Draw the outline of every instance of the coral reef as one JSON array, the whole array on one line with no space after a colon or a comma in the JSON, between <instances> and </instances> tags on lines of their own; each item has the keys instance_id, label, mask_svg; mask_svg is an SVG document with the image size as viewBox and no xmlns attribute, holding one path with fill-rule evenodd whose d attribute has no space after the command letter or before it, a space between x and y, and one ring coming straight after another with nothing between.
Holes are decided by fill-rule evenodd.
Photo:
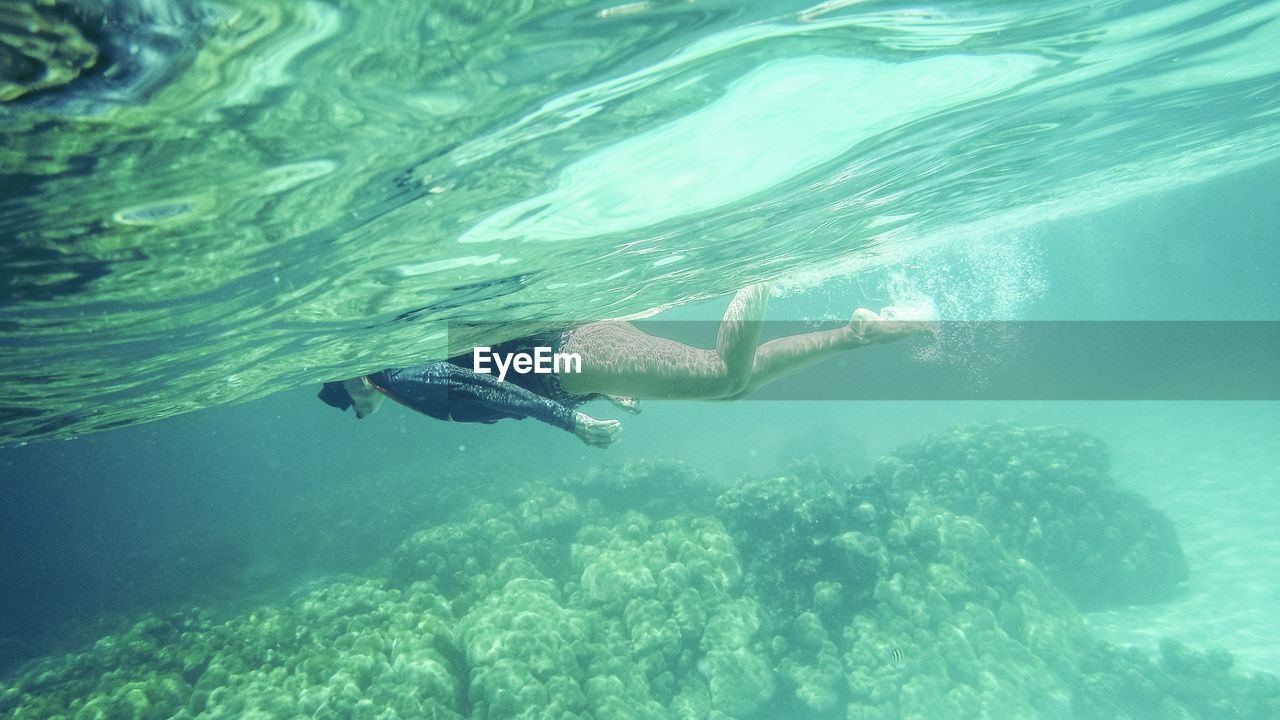
<instances>
[{"instance_id":1,"label":"coral reef","mask_svg":"<svg viewBox=\"0 0 1280 720\"><path fill-rule=\"evenodd\" d=\"M786 477L745 479L717 494L707 480L679 465L641 462L576 478L516 486L506 500L479 500L406 538L390 557L386 579L333 578L308 592L218 621L204 610L150 617L77 653L38 661L0 688L0 715L17 719L388 719L429 718L619 720L624 718L741 719L777 717L859 720L926 718L1265 718L1280 714L1280 680L1237 672L1225 652L1197 653L1170 640L1157 661L1095 641L1056 577L1009 541L1020 516L988 517L973 509L955 508L958 471L1008 475L1014 446L1021 462L1055 478L1045 496L1085 487L1103 500L1095 512L1115 519L1102 449L1074 434L1001 425L973 431L883 460L876 474L860 478L799 462ZM984 491L998 502L1025 503L1029 495ZM971 471L967 454L986 443L988 458ZM1041 524L1077 517L1035 510ZM939 492L926 489L924 476L945 479ZM942 455L947 447L965 448L965 455Z\"/></svg>"},{"instance_id":2,"label":"coral reef","mask_svg":"<svg viewBox=\"0 0 1280 720\"><path fill-rule=\"evenodd\" d=\"M564 478L560 486L571 492L593 511L619 513L635 510L657 519L664 519L679 514L706 514L715 506L717 492L711 479L680 461L658 461L643 459L630 461L617 468L595 467L580 475Z\"/></svg>"},{"instance_id":3,"label":"coral reef","mask_svg":"<svg viewBox=\"0 0 1280 720\"><path fill-rule=\"evenodd\" d=\"M1161 656L1156 663L1135 649L1122 650L1107 644L1097 644L1083 657L1074 695L1076 716L1080 720L1178 720L1186 718L1212 718L1216 720L1263 720L1280 717L1280 678L1269 674L1248 675L1231 671L1233 660L1230 654L1220 650L1198 653L1167 637L1160 645Z\"/></svg>"},{"instance_id":4,"label":"coral reef","mask_svg":"<svg viewBox=\"0 0 1280 720\"><path fill-rule=\"evenodd\" d=\"M460 618L454 634L469 669L471 718L558 717L663 717L670 707L673 717L698 718L719 710L728 716L752 712L772 696L773 676L758 633L757 604L742 593L740 564L734 544L718 520L687 515L656 522L636 511L624 513L612 527L588 522L610 516L586 516L573 495L539 484L521 493L526 497L507 513L489 504L473 508L473 520L429 529L409 537L396 553L393 573L398 581L450 592ZM564 536L566 527L577 529L569 542Z\"/></svg>"},{"instance_id":5,"label":"coral reef","mask_svg":"<svg viewBox=\"0 0 1280 720\"><path fill-rule=\"evenodd\" d=\"M1189 574L1172 522L1138 495L1117 490L1109 473L1110 457L1100 440L1060 427L1026 427L1007 422L959 427L907 445L877 464L876 476L899 493L921 493L951 511L977 518L1012 554L1029 559L1042 570L1083 610L1168 599Z\"/></svg>"},{"instance_id":6,"label":"coral reef","mask_svg":"<svg viewBox=\"0 0 1280 720\"><path fill-rule=\"evenodd\" d=\"M1090 644L1081 619L1067 600L1031 564L1012 558L979 522L941 509L921 495L891 496L871 478L844 489L787 478L774 481L747 481L722 494L719 508L738 539L773 627L772 646L788 692L777 705L779 715L802 717L990 717L1070 717L1070 692L1064 680L1077 674L1072 659Z\"/></svg>"},{"instance_id":7,"label":"coral reef","mask_svg":"<svg viewBox=\"0 0 1280 720\"><path fill-rule=\"evenodd\" d=\"M123 634L106 637L83 653L42 660L0 694L0 712L16 720L28 718L91 720L187 718L291 718L301 714L319 719L421 717L444 719L462 717L462 682L450 636L454 622L446 601L418 586L405 591L385 587L385 583L366 581L357 583L335 583L296 599L292 604L271 606L216 624L200 611L168 617L148 617Z\"/></svg>"}]
</instances>

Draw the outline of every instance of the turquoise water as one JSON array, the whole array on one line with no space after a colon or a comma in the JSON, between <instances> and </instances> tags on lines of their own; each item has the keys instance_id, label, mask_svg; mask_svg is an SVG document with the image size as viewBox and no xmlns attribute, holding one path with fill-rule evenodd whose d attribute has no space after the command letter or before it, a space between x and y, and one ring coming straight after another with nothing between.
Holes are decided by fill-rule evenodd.
<instances>
[{"instance_id":1,"label":"turquoise water","mask_svg":"<svg viewBox=\"0 0 1280 720\"><path fill-rule=\"evenodd\" d=\"M452 341L499 340L537 325L651 313L677 320L715 321L738 286L771 281L770 319L816 323L891 304L952 320L1277 321L1279 3L954 3L941 8L884 3L417 4L386 1L358 9L335 3L128 3L67 14L111 59L77 80L0 103L3 261L0 558L0 715L22 717L167 717L1268 718L1280 713L1278 633L1280 413L1275 402L653 401L623 420L623 441L602 452L538 423L442 424L393 406L359 422L314 400L319 381L442 356L450 322L486 329ZM901 383L944 363L979 387L1016 344L952 336L852 353L777 385L778 397L842 396L829 383ZM1044 484L1015 484L1029 468Z\"/></svg>"},{"instance_id":2,"label":"turquoise water","mask_svg":"<svg viewBox=\"0 0 1280 720\"><path fill-rule=\"evenodd\" d=\"M363 10L325 2L119 4L104 24L115 69L4 105L7 257L5 438L64 436L141 421L444 354L447 322L546 323L615 317L730 292L755 280L844 275L952 238L979 237L1251 167L1276 157L1276 7L1273 3L1043 3L1022 12L1001 4L957 3L943 9L885 3L738 3L540 4L386 3Z\"/></svg>"}]
</instances>

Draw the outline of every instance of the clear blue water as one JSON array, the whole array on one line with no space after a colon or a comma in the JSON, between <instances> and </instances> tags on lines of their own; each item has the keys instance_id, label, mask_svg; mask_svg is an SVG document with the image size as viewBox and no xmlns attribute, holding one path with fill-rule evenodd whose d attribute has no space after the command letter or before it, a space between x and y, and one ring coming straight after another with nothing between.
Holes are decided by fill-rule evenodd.
<instances>
[{"instance_id":1,"label":"clear blue water","mask_svg":"<svg viewBox=\"0 0 1280 720\"><path fill-rule=\"evenodd\" d=\"M1274 403L653 402L625 423L624 441L602 452L532 421L487 427L438 423L395 407L359 423L314 400L317 382L442 355L448 322L484 322L491 328L667 311L664 318L709 320L723 312L724 294L755 280L773 281L772 319L841 320L856 306L928 307L951 320L1278 320L1279 3L1043 3L1028 11L975 1L934 8L891 4L681 3L485 6L385 2L375 11L315 3L120 5L112 42L139 50L120 78L92 77L0 105L4 284L0 471L6 499L0 510L0 659L5 673L46 652L81 652L149 612L184 612L195 604L232 618L353 577L386 577L393 550L414 532L443 524L468 504L535 479L578 475L643 459L681 460L717 487L786 473L789 460L811 454L859 476L900 445L960 424L1005 418L1082 429L1109 445L1117 486L1141 495L1176 525L1191 576L1177 598L1088 614L1092 636L1155 655L1160 637L1233 652L1237 670L1280 673L1276 509L1280 479L1280 413ZM983 364L984 347L944 345L950 362ZM855 354L842 360L850 383L867 382Z\"/></svg>"}]
</instances>

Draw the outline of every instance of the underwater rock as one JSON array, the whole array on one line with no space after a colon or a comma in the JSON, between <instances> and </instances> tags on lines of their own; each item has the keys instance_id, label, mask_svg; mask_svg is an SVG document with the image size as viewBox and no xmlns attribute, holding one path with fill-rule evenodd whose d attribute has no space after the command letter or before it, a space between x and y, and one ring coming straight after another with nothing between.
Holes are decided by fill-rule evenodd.
<instances>
[{"instance_id":1,"label":"underwater rock","mask_svg":"<svg viewBox=\"0 0 1280 720\"><path fill-rule=\"evenodd\" d=\"M966 425L904 446L877 464L876 477L900 493L921 493L951 511L977 518L1013 555L1027 558L1038 565L1079 607L1086 610L1167 599L1188 576L1188 568L1171 521L1137 495L1117 490L1109 471L1109 456L1101 440L1060 427L1029 427L1003 422L984 425Z\"/></svg>"},{"instance_id":2,"label":"underwater rock","mask_svg":"<svg viewBox=\"0 0 1280 720\"><path fill-rule=\"evenodd\" d=\"M832 642L822 623L814 613L805 612L799 615L793 622L789 632L790 644L782 637L775 638L773 647L775 656L783 656L779 666L781 674L787 678L794 687L795 697L808 709L815 712L826 712L835 708L840 698L844 675L837 646Z\"/></svg>"},{"instance_id":3,"label":"underwater rock","mask_svg":"<svg viewBox=\"0 0 1280 720\"><path fill-rule=\"evenodd\" d=\"M985 525L972 517L947 510L931 498L916 467L888 457L876 476L841 483L839 473L815 472L808 476L744 480L720 495L716 510L734 536L763 611L762 631L771 634L771 663L778 668L779 689L769 706L777 715L836 713L850 717L1018 717L1071 717L1071 685L1079 674L1078 657L1091 644L1075 606L1034 565L1013 555ZM1093 468L1106 459L1100 452L1090 459ZM808 466L797 463L792 470L806 473Z\"/></svg>"},{"instance_id":4,"label":"underwater rock","mask_svg":"<svg viewBox=\"0 0 1280 720\"><path fill-rule=\"evenodd\" d=\"M548 581L514 578L500 591L491 594L473 608L459 623L456 636L465 651L471 679L469 693L471 716L483 720L524 717L563 716L567 713L582 713L587 705L581 685L583 670L578 662L577 651L587 640L589 619L562 607L552 596L557 591Z\"/></svg>"},{"instance_id":5,"label":"underwater rock","mask_svg":"<svg viewBox=\"0 0 1280 720\"><path fill-rule=\"evenodd\" d=\"M702 514L710 511L714 504L716 495L711 479L680 461L659 461L640 459L627 461L619 467L593 467L581 475L567 477L562 482L562 487L575 495L591 513L599 515L614 515L633 510L659 520L682 514Z\"/></svg>"},{"instance_id":6,"label":"underwater rock","mask_svg":"<svg viewBox=\"0 0 1280 720\"><path fill-rule=\"evenodd\" d=\"M732 716L750 713L772 695L772 671L761 647L756 600L742 594L742 572L734 544L722 525L713 519L680 517L653 523L638 513L628 512L614 528L584 527L573 547L574 566L581 570L581 582L569 605L598 612L607 625L616 626L613 656L624 660L613 667L629 688L644 687L656 701L717 711ZM631 587L631 593L618 593L615 586ZM703 711L691 717L708 717ZM664 717L650 713L643 717Z\"/></svg>"},{"instance_id":7,"label":"underwater rock","mask_svg":"<svg viewBox=\"0 0 1280 720\"><path fill-rule=\"evenodd\" d=\"M40 661L9 686L0 690L0 715L17 720L67 718L200 718L294 718L300 710L317 719L359 716L462 718L462 683L457 673L451 634L454 623L447 603L420 587L406 594L366 580L360 583L335 583L285 605L267 606L216 625L203 612L146 618L122 634L109 636L82 652Z\"/></svg>"},{"instance_id":8,"label":"underwater rock","mask_svg":"<svg viewBox=\"0 0 1280 720\"><path fill-rule=\"evenodd\" d=\"M414 582L450 594L454 610L464 613L455 632L466 654L473 717L663 717L667 706L686 708L686 717L735 717L767 702L773 693L773 672L758 632L758 604L743 593L741 564L732 538L716 519L685 516L656 521L635 510L615 515L554 487L535 481L516 493L513 509L480 502L463 514L467 519L418 532L402 544L393 558L393 576L399 584ZM612 525L586 524L591 520L612 520ZM564 534L576 525L571 543Z\"/></svg>"},{"instance_id":9,"label":"underwater rock","mask_svg":"<svg viewBox=\"0 0 1280 720\"><path fill-rule=\"evenodd\" d=\"M517 528L524 540L545 539L562 544L570 540L584 523L584 514L576 496L570 493L536 484L529 489L520 493L523 500L517 508Z\"/></svg>"},{"instance_id":10,"label":"underwater rock","mask_svg":"<svg viewBox=\"0 0 1280 720\"><path fill-rule=\"evenodd\" d=\"M658 517L608 503L603 469L588 486L530 481L497 501L477 501L405 539L391 556L389 580L334 578L279 602L217 622L205 610L149 617L74 654L38 661L0 687L0 716L17 720L98 718L295 720L500 718L746 720L784 717L919 720L943 718L1271 718L1280 706L1280 679L1238 672L1225 652L1202 653L1166 641L1159 663L1094 641L1073 604L1037 565L1011 551L999 534L973 514L950 511L919 486L930 469L887 457L876 475L858 479L796 463L793 476L743 480L720 494L715 512ZM1097 452L1082 463L1096 471L1106 456ZM647 505L668 513L672 501L655 499ZM643 475L635 465L621 487Z\"/></svg>"},{"instance_id":11,"label":"underwater rock","mask_svg":"<svg viewBox=\"0 0 1280 720\"><path fill-rule=\"evenodd\" d=\"M762 605L762 631L771 634L770 663L778 669L778 690L768 705L774 716L869 717L979 717L985 709L993 717L1069 717L1071 680L1076 674L1074 659L1087 643L1083 622L1071 603L1030 564L1013 558L981 523L938 506L919 491L905 491L872 478L840 480L840 473L816 472L810 475L744 480L720 495L716 509L741 549L750 582ZM797 463L794 470L805 473L809 466Z\"/></svg>"},{"instance_id":12,"label":"underwater rock","mask_svg":"<svg viewBox=\"0 0 1280 720\"><path fill-rule=\"evenodd\" d=\"M765 479L747 479L726 490L716 501L716 512L733 534L735 541L749 551L744 554L747 568L755 579L756 588L781 617L789 618L809 607L811 590L817 581L839 582L846 591L845 601L852 609L857 600L868 600L880 563L851 548L849 539L837 540L844 532L864 526L851 522L845 488L810 477L784 476Z\"/></svg>"},{"instance_id":13,"label":"underwater rock","mask_svg":"<svg viewBox=\"0 0 1280 720\"><path fill-rule=\"evenodd\" d=\"M1118 648L1108 643L1097 642L1082 658L1080 675L1073 689L1073 706L1078 720L1098 720L1118 718L1150 718L1154 720L1178 720L1182 718L1212 718L1216 720L1257 720L1280 717L1280 678L1266 673L1246 674L1232 671L1233 657L1224 651L1197 652L1167 637L1160 644L1161 657L1155 663L1139 650Z\"/></svg>"},{"instance_id":14,"label":"underwater rock","mask_svg":"<svg viewBox=\"0 0 1280 720\"><path fill-rule=\"evenodd\" d=\"M1067 600L1043 579L1035 567L1013 560L987 532L971 519L951 514L917 496L883 538L891 570L880 577L874 589L875 603L855 615L843 628L828 628L844 662L849 717L1070 717L1069 681L1075 674L1073 659L1087 643L1083 622Z\"/></svg>"},{"instance_id":15,"label":"underwater rock","mask_svg":"<svg viewBox=\"0 0 1280 720\"><path fill-rule=\"evenodd\" d=\"M392 555L391 581L402 587L418 582L424 582L441 594L450 598L458 612L464 612L475 602L496 588L488 573L497 568L501 559L515 555L520 541L512 514L499 506L486 503L477 503L468 510L470 518L422 530L405 539Z\"/></svg>"}]
</instances>

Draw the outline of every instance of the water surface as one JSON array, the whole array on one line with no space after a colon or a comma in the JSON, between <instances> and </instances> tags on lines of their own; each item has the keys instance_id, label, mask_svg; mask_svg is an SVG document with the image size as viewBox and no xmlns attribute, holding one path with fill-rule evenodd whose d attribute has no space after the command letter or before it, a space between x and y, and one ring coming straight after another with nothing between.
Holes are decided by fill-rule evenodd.
<instances>
[{"instance_id":1,"label":"water surface","mask_svg":"<svg viewBox=\"0 0 1280 720\"><path fill-rule=\"evenodd\" d=\"M1277 156L1280 2L1045 2L1021 8L987 1L931 7L896 3L539 3L383 2L372 8L321 2L221 2L166 4L137 0L78 15L102 46L103 62L80 78L0 105L0 212L4 219L0 435L9 441L73 435L259 397L282 389L445 355L449 322L495 322L515 336L533 326L623 316L730 291L752 281L854 272L958 235L980 236L1241 170Z\"/></svg>"}]
</instances>

